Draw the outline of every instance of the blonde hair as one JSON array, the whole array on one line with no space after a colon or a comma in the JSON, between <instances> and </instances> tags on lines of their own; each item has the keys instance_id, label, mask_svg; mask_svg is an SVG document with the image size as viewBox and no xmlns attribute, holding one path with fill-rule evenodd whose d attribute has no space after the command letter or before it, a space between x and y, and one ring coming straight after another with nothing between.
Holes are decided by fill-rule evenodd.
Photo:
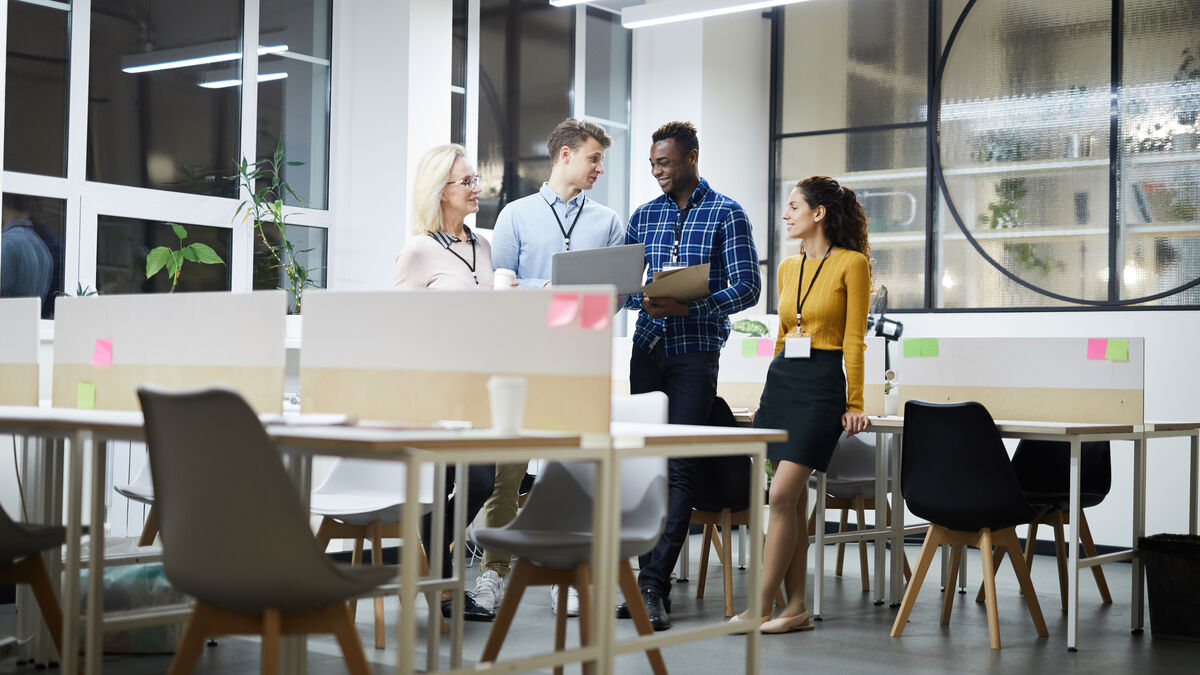
<instances>
[{"instance_id":1,"label":"blonde hair","mask_svg":"<svg viewBox=\"0 0 1200 675\"><path fill-rule=\"evenodd\" d=\"M454 164L460 158L466 158L465 148L458 144L447 144L432 148L418 161L413 186L411 220L411 232L415 235L433 234L441 230L444 225L442 217L441 198Z\"/></svg>"}]
</instances>

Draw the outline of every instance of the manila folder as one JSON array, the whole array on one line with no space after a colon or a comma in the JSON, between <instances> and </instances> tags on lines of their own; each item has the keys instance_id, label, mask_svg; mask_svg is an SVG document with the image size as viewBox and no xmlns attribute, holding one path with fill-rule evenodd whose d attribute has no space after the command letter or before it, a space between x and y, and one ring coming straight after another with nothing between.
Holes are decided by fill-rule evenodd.
<instances>
[{"instance_id":1,"label":"manila folder","mask_svg":"<svg viewBox=\"0 0 1200 675\"><path fill-rule=\"evenodd\" d=\"M698 299L710 295L708 284L710 271L710 262L675 270L661 271L654 275L654 280L643 288L643 295L651 297L666 297L682 302Z\"/></svg>"}]
</instances>

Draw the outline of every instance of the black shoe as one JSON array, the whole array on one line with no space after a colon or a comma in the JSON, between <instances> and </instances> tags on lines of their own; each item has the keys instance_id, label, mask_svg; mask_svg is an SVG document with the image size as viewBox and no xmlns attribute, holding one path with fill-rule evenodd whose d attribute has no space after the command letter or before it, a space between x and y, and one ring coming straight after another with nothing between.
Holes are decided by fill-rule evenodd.
<instances>
[{"instance_id":1,"label":"black shoe","mask_svg":"<svg viewBox=\"0 0 1200 675\"><path fill-rule=\"evenodd\" d=\"M662 631L671 628L671 623L666 603L668 598L661 593L658 589L652 588L642 588L643 599L650 618L650 622L655 631Z\"/></svg>"},{"instance_id":2,"label":"black shoe","mask_svg":"<svg viewBox=\"0 0 1200 675\"><path fill-rule=\"evenodd\" d=\"M468 592L464 594L464 621L470 621L489 622L493 621L495 617L495 613L477 604L472 595ZM453 598L441 600L441 610L444 618L452 618Z\"/></svg>"},{"instance_id":3,"label":"black shoe","mask_svg":"<svg viewBox=\"0 0 1200 675\"><path fill-rule=\"evenodd\" d=\"M630 619L631 615L628 606L626 602L622 602L617 605L616 612L617 619ZM671 610L671 600L669 596L663 597L663 602L667 612L669 614ZM642 589L643 595L647 589Z\"/></svg>"}]
</instances>

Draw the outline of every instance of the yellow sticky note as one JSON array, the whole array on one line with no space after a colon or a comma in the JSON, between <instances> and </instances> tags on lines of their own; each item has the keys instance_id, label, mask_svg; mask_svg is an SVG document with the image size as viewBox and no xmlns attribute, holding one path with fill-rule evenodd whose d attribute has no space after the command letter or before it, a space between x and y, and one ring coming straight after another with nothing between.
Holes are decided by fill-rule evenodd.
<instances>
[{"instance_id":1,"label":"yellow sticky note","mask_svg":"<svg viewBox=\"0 0 1200 675\"><path fill-rule=\"evenodd\" d=\"M96 388L94 384L85 382L79 382L77 386L77 408L82 409L95 409Z\"/></svg>"},{"instance_id":2,"label":"yellow sticky note","mask_svg":"<svg viewBox=\"0 0 1200 675\"><path fill-rule=\"evenodd\" d=\"M1128 361L1129 355L1129 341L1126 339L1108 339L1106 349L1106 356L1109 360L1121 362Z\"/></svg>"}]
</instances>

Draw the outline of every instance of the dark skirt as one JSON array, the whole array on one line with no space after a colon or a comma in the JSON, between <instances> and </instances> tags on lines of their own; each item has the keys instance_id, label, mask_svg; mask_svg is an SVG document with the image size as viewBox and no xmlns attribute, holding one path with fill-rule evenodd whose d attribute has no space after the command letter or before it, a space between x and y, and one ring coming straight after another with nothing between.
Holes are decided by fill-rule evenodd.
<instances>
[{"instance_id":1,"label":"dark skirt","mask_svg":"<svg viewBox=\"0 0 1200 675\"><path fill-rule=\"evenodd\" d=\"M841 351L813 349L809 359L786 359L780 353L771 362L758 409L753 421L753 427L784 429L788 431L788 441L768 444L767 454L770 459L792 461L820 471L826 471L842 431L841 418L846 411L846 385Z\"/></svg>"}]
</instances>

